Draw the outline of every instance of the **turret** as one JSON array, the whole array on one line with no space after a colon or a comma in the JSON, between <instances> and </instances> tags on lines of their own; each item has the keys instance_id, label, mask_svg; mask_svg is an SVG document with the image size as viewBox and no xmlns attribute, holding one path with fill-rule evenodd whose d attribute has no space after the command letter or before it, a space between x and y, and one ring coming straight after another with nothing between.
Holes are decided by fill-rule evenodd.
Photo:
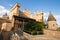
<instances>
[{"instance_id":1,"label":"turret","mask_svg":"<svg viewBox=\"0 0 60 40\"><path fill-rule=\"evenodd\" d=\"M48 29L56 30L58 27L55 17L51 14L53 13L51 11L48 17L48 21L47 19L48 23Z\"/></svg>"}]
</instances>

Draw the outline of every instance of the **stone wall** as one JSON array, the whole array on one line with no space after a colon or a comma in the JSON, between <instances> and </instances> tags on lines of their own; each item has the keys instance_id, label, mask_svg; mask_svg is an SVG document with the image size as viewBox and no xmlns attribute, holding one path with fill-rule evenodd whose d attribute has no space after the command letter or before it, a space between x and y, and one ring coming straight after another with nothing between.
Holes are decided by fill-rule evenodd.
<instances>
[{"instance_id":1,"label":"stone wall","mask_svg":"<svg viewBox=\"0 0 60 40\"><path fill-rule=\"evenodd\" d=\"M3 23L2 26L1 30L3 30L3 29L7 31L10 31L12 27L11 28L11 23Z\"/></svg>"},{"instance_id":2,"label":"stone wall","mask_svg":"<svg viewBox=\"0 0 60 40\"><path fill-rule=\"evenodd\" d=\"M37 20L35 21L43 22L43 12L41 11L37 13L38 12L34 12L32 15L31 12L29 10L25 9L24 8L23 12L27 17L31 18Z\"/></svg>"},{"instance_id":3,"label":"stone wall","mask_svg":"<svg viewBox=\"0 0 60 40\"><path fill-rule=\"evenodd\" d=\"M29 40L60 40L60 31L51 30L45 29L44 30L44 35L31 35L27 33L24 32L23 35L25 37Z\"/></svg>"},{"instance_id":4,"label":"stone wall","mask_svg":"<svg viewBox=\"0 0 60 40\"><path fill-rule=\"evenodd\" d=\"M42 29L44 30L44 35L51 36L55 36L57 31L53 30L46 29Z\"/></svg>"},{"instance_id":5,"label":"stone wall","mask_svg":"<svg viewBox=\"0 0 60 40\"><path fill-rule=\"evenodd\" d=\"M57 21L48 21L48 29L51 29L56 30L58 27L57 23L55 22Z\"/></svg>"},{"instance_id":6,"label":"stone wall","mask_svg":"<svg viewBox=\"0 0 60 40\"><path fill-rule=\"evenodd\" d=\"M44 29L44 35L54 37L58 39L60 39L60 31L54 30Z\"/></svg>"},{"instance_id":7,"label":"stone wall","mask_svg":"<svg viewBox=\"0 0 60 40\"><path fill-rule=\"evenodd\" d=\"M9 20L11 20L13 16L14 15L18 16L19 15L19 11L20 5L16 3L11 9L10 12L9 16Z\"/></svg>"}]
</instances>

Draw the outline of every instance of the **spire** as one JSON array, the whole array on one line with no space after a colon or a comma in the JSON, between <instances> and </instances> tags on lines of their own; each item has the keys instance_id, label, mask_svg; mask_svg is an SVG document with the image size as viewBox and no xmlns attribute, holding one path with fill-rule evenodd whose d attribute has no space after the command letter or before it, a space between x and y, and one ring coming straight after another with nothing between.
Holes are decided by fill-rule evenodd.
<instances>
[{"instance_id":1,"label":"spire","mask_svg":"<svg viewBox=\"0 0 60 40\"><path fill-rule=\"evenodd\" d=\"M53 16L51 10L48 18L48 21L56 21L55 17Z\"/></svg>"}]
</instances>

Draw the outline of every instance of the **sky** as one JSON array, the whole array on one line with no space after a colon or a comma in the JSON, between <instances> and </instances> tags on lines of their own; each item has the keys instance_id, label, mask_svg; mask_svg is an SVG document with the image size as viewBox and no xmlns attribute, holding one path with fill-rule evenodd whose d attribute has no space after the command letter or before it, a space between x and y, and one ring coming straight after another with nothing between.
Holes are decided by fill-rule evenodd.
<instances>
[{"instance_id":1,"label":"sky","mask_svg":"<svg viewBox=\"0 0 60 40\"><path fill-rule=\"evenodd\" d=\"M11 8L11 6L12 8L15 3L19 3L20 5L20 10L23 11L23 9L26 9L31 11L31 13L35 13L33 12L36 11L38 12L42 10L44 13L44 19L48 20L47 19L49 15L50 10L56 19L59 26L60 24L60 0L0 0L0 16L4 15L7 11L8 15Z\"/></svg>"}]
</instances>

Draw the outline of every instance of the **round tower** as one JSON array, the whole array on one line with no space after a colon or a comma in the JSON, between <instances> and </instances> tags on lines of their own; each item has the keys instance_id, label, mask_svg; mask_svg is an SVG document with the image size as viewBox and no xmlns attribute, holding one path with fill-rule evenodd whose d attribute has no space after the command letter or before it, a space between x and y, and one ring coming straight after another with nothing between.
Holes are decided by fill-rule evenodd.
<instances>
[{"instance_id":1,"label":"round tower","mask_svg":"<svg viewBox=\"0 0 60 40\"><path fill-rule=\"evenodd\" d=\"M47 22L48 20L48 29L56 30L58 27L55 17L53 16L51 12L50 12L49 16Z\"/></svg>"}]
</instances>

